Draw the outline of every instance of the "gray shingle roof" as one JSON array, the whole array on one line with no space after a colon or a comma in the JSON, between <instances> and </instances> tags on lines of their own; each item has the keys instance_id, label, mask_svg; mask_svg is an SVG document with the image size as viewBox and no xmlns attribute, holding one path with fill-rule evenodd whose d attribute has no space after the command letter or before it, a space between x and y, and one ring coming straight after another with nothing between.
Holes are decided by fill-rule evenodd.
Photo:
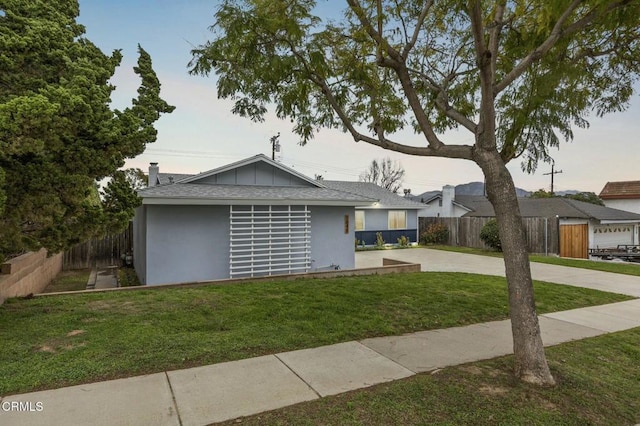
<instances>
[{"instance_id":1,"label":"gray shingle roof","mask_svg":"<svg viewBox=\"0 0 640 426\"><path fill-rule=\"evenodd\" d=\"M534 198L519 198L518 200L522 216L525 217L552 217L605 220L606 221L640 221L640 214L620 210L575 200L557 197L555 198L536 199ZM495 215L493 207L485 197L481 196L455 196L457 201L473 210L464 216L491 217Z\"/></svg>"},{"instance_id":2,"label":"gray shingle roof","mask_svg":"<svg viewBox=\"0 0 640 426\"><path fill-rule=\"evenodd\" d=\"M374 203L375 199L327 188L301 187L284 187L241 185L216 185L181 183L176 183L155 186L138 191L138 195L145 199L206 200L215 201L220 203L238 201L247 202L251 201L260 202L286 201L297 202L325 202L329 204L342 203L346 205L358 205Z\"/></svg>"},{"instance_id":3,"label":"gray shingle roof","mask_svg":"<svg viewBox=\"0 0 640 426\"><path fill-rule=\"evenodd\" d=\"M327 180L323 180L322 183L329 188L377 200L381 207L395 208L412 209L422 209L426 207L422 204L411 200L398 195L373 183L367 182L335 181Z\"/></svg>"},{"instance_id":4,"label":"gray shingle roof","mask_svg":"<svg viewBox=\"0 0 640 426\"><path fill-rule=\"evenodd\" d=\"M162 184L167 184L171 183L171 177L173 180L173 182L179 181L179 180L194 176L195 175L189 174L165 173L158 173L158 180L157 184L164 185Z\"/></svg>"}]
</instances>

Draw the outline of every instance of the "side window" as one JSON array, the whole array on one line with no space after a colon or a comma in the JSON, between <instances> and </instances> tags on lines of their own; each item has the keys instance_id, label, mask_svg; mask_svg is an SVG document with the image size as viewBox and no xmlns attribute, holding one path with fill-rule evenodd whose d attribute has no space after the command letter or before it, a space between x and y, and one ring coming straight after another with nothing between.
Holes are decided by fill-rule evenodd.
<instances>
[{"instance_id":1,"label":"side window","mask_svg":"<svg viewBox=\"0 0 640 426\"><path fill-rule=\"evenodd\" d=\"M357 231L361 231L365 229L365 215L363 210L355 210L355 230Z\"/></svg>"},{"instance_id":2,"label":"side window","mask_svg":"<svg viewBox=\"0 0 640 426\"><path fill-rule=\"evenodd\" d=\"M406 222L406 211L400 210L391 210L388 214L388 229L392 230L393 229L407 229Z\"/></svg>"}]
</instances>

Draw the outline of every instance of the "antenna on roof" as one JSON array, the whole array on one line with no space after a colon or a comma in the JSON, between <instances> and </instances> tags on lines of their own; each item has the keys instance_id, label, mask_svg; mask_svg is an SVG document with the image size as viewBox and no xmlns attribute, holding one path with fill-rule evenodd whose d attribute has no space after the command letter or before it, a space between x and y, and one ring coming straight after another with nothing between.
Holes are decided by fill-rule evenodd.
<instances>
[{"instance_id":1,"label":"antenna on roof","mask_svg":"<svg viewBox=\"0 0 640 426\"><path fill-rule=\"evenodd\" d=\"M270 142L272 145L272 160L275 161L275 154L276 152L280 152L280 144L279 142L280 132L278 132L277 135L273 136L270 138Z\"/></svg>"}]
</instances>

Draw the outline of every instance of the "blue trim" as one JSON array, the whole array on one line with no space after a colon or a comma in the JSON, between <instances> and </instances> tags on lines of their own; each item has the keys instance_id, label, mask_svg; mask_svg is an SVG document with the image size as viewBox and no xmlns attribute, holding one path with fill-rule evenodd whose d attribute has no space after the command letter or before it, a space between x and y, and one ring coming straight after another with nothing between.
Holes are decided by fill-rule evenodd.
<instances>
[{"instance_id":1,"label":"blue trim","mask_svg":"<svg viewBox=\"0 0 640 426\"><path fill-rule=\"evenodd\" d=\"M364 240L364 245L375 245L376 241L376 233L380 232L384 241L388 244L396 244L399 237L406 236L412 244L413 243L417 242L417 229L405 229L403 230L389 230L367 231L355 231L355 238L361 242L361 245Z\"/></svg>"}]
</instances>

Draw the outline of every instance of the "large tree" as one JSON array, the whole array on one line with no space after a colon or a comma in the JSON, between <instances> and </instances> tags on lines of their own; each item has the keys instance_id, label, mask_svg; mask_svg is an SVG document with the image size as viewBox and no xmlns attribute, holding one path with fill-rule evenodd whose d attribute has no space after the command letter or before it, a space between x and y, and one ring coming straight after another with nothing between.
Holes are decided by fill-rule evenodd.
<instances>
[{"instance_id":1,"label":"large tree","mask_svg":"<svg viewBox=\"0 0 640 426\"><path fill-rule=\"evenodd\" d=\"M84 36L84 27L75 22L80 9L76 0L1 0L0 5L0 210L0 255L41 247L56 251L83 240L112 225L111 231L115 231L128 221L132 210L130 204L138 202L131 188L123 188L124 177L116 170L124 165L124 160L142 153L146 144L156 140L156 132L153 125L162 113L169 113L174 109L159 97L160 84L153 70L149 54L139 47L138 65L134 69L142 81L132 106L121 111L110 109L110 95L115 88L109 81L123 57L118 49L107 56ZM112 182L105 192L105 204L95 201L95 182L110 176Z\"/></svg>"},{"instance_id":2,"label":"large tree","mask_svg":"<svg viewBox=\"0 0 640 426\"><path fill-rule=\"evenodd\" d=\"M304 145L319 127L339 128L351 134L354 140L411 155L456 158L475 162L485 175L488 198L494 206L502 239L514 346L516 375L525 381L542 384L554 384L544 353L536 311L525 236L512 176L505 165L520 156L524 170L534 171L539 160L549 161L549 147L556 147L562 139L572 139L572 126L587 127L590 114L601 115L627 107L637 75L640 56L640 0L477 0L419 1L413 0L373 1L347 0L347 10L342 18L323 21L316 13L314 0L228 1L220 6L215 16L214 39L193 51L192 72L198 74L217 73L218 97L235 99L234 113L260 121L271 104L280 118L290 118ZM424 138L419 145L399 142L394 136L408 126ZM469 132L475 142L468 144L446 143L451 129Z\"/></svg>"},{"instance_id":3,"label":"large tree","mask_svg":"<svg viewBox=\"0 0 640 426\"><path fill-rule=\"evenodd\" d=\"M371 182L388 190L397 194L402 184L405 173L404 169L398 162L394 162L388 157L380 160L374 159L366 170L359 175L359 180L365 182Z\"/></svg>"}]
</instances>

